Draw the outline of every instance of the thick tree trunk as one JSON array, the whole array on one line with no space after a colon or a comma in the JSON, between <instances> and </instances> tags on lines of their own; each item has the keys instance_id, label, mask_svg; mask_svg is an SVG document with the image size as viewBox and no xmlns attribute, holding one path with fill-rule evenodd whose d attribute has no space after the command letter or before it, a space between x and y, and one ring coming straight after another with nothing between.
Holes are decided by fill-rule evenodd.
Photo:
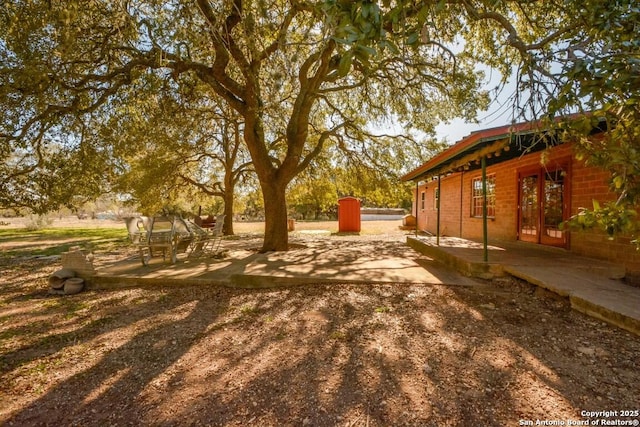
<instances>
[{"instance_id":1,"label":"thick tree trunk","mask_svg":"<svg viewBox=\"0 0 640 427\"><path fill-rule=\"evenodd\" d=\"M224 197L224 212L225 216L223 230L225 235L229 236L230 235L234 235L233 224L233 212L234 196L233 191L226 191Z\"/></svg>"},{"instance_id":2,"label":"thick tree trunk","mask_svg":"<svg viewBox=\"0 0 640 427\"><path fill-rule=\"evenodd\" d=\"M265 234L263 243L262 252L275 251L284 251L288 250L287 207L285 198L286 184L275 182L261 182L265 211Z\"/></svg>"}]
</instances>

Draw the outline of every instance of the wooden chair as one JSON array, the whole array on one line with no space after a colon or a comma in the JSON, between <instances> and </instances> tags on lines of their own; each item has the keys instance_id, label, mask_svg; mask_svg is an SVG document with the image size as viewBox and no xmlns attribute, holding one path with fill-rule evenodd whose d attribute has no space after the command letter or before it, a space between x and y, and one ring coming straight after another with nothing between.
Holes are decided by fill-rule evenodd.
<instances>
[{"instance_id":1,"label":"wooden chair","mask_svg":"<svg viewBox=\"0 0 640 427\"><path fill-rule=\"evenodd\" d=\"M172 218L168 217L153 217L150 222L150 227L147 231L147 235L146 242L142 244L140 250L141 260L143 265L148 265L151 257L159 255L161 253L165 262L168 254L169 259L172 264L177 261L177 254L174 245L173 222Z\"/></svg>"},{"instance_id":2,"label":"wooden chair","mask_svg":"<svg viewBox=\"0 0 640 427\"><path fill-rule=\"evenodd\" d=\"M138 216L132 217L125 218L129 238L132 244L138 248L140 257L143 265L148 265L148 259L151 255L148 245L150 226L152 219L144 216Z\"/></svg>"},{"instance_id":3,"label":"wooden chair","mask_svg":"<svg viewBox=\"0 0 640 427\"><path fill-rule=\"evenodd\" d=\"M216 217L215 226L208 231L195 224L193 224L194 239L189 257L217 256L220 252L220 246L223 235L224 219L226 215L220 215Z\"/></svg>"},{"instance_id":4,"label":"wooden chair","mask_svg":"<svg viewBox=\"0 0 640 427\"><path fill-rule=\"evenodd\" d=\"M127 218L126 223L132 243L138 247L142 264L148 265L151 257L162 255L164 261L169 260L172 264L177 262L177 254L185 252L190 246L194 238L186 222L181 217L167 216L158 216L153 218L141 217Z\"/></svg>"}]
</instances>

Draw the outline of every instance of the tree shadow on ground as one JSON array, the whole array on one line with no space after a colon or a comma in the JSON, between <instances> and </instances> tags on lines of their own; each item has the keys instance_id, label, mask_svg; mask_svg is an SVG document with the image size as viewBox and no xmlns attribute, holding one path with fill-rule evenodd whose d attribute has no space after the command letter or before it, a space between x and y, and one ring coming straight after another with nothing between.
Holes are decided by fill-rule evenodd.
<instances>
[{"instance_id":1,"label":"tree shadow on ground","mask_svg":"<svg viewBox=\"0 0 640 427\"><path fill-rule=\"evenodd\" d=\"M325 425L376 426L399 425L516 425L520 419L580 419L578 411L632 406L640 400L635 357L640 349L638 338L572 312L564 301L540 297L524 284L484 284L475 288L422 285L314 285L266 290L246 290L204 287L137 289L85 293L43 305L40 300L16 301L0 306L2 338L9 334L14 337L3 346L0 383L11 412L0 416L7 425ZM44 363L46 372L33 371ZM28 319L41 319L29 327ZM40 390L30 387L39 382Z\"/></svg>"}]
</instances>

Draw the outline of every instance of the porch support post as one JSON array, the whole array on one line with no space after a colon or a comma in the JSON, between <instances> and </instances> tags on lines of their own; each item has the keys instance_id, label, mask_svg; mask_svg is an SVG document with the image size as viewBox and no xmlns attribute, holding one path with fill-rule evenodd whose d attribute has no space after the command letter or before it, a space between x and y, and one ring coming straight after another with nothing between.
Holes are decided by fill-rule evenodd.
<instances>
[{"instance_id":1,"label":"porch support post","mask_svg":"<svg viewBox=\"0 0 640 427\"><path fill-rule=\"evenodd\" d=\"M436 198L437 220L437 221L436 243L438 247L440 244L440 218L441 218L440 214L441 184L441 176L439 173L438 175L437 198Z\"/></svg>"},{"instance_id":2,"label":"porch support post","mask_svg":"<svg viewBox=\"0 0 640 427\"><path fill-rule=\"evenodd\" d=\"M460 184L460 201L459 210L460 208L459 215L459 237L463 239L463 203L464 181L464 170L462 170L460 175L461 179Z\"/></svg>"},{"instance_id":3,"label":"porch support post","mask_svg":"<svg viewBox=\"0 0 640 427\"><path fill-rule=\"evenodd\" d=\"M483 213L482 217L483 223L483 261L488 263L488 237L487 214L487 196L486 173L486 156L481 157L482 179L483 206Z\"/></svg>"},{"instance_id":4,"label":"porch support post","mask_svg":"<svg viewBox=\"0 0 640 427\"><path fill-rule=\"evenodd\" d=\"M418 211L419 195L419 182L417 179L416 183L415 192L415 220L416 224L415 225L415 235L417 238L419 226L418 224L419 218L418 220L418 215L419 209Z\"/></svg>"}]
</instances>

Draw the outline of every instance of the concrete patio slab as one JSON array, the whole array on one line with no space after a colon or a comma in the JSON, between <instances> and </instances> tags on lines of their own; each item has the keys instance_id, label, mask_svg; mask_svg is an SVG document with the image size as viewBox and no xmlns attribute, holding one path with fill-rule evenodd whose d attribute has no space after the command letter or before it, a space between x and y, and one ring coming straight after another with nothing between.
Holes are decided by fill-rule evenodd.
<instances>
[{"instance_id":1,"label":"concrete patio slab","mask_svg":"<svg viewBox=\"0 0 640 427\"><path fill-rule=\"evenodd\" d=\"M319 238L308 243L294 245L292 250L285 252L260 253L256 251L230 246L222 259L208 258L192 259L182 255L176 264L165 263L161 258L154 258L149 266L143 266L136 256L98 268L96 276L91 279L89 287L96 289L129 286L152 285L219 285L246 288L265 288L286 285L317 283L416 283L472 286L478 284L473 280L463 276L426 256L416 253L400 239L393 241L360 240L354 239L347 243L334 241L328 238ZM222 242L227 245L233 242Z\"/></svg>"}]
</instances>

